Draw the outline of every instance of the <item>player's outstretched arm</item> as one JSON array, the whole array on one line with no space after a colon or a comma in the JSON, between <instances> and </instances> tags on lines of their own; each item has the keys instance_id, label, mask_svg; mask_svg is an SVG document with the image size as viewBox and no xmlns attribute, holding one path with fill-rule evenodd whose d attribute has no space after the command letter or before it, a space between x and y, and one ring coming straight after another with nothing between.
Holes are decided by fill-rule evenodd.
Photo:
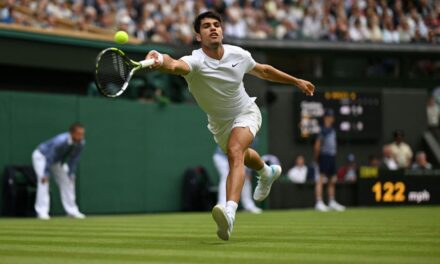
<instances>
[{"instance_id":1,"label":"player's outstretched arm","mask_svg":"<svg viewBox=\"0 0 440 264\"><path fill-rule=\"evenodd\" d=\"M181 60L176 60L174 59L170 56L166 54L162 54L156 51L152 50L147 54L146 59L155 59L155 63L149 68L153 69L160 70L159 71L176 75L185 75L189 73L190 72L190 68L188 64Z\"/></svg>"},{"instance_id":2,"label":"player's outstretched arm","mask_svg":"<svg viewBox=\"0 0 440 264\"><path fill-rule=\"evenodd\" d=\"M288 74L277 69L270 65L257 63L256 65L249 73L259 78L279 83L294 85L300 89L307 95L312 96L315 90L315 86L308 81L296 78Z\"/></svg>"}]
</instances>

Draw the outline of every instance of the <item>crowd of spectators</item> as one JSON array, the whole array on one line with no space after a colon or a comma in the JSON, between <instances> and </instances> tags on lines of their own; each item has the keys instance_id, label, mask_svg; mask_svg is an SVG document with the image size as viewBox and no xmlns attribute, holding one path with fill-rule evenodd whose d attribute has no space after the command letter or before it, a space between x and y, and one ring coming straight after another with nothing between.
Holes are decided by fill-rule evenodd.
<instances>
[{"instance_id":1,"label":"crowd of spectators","mask_svg":"<svg viewBox=\"0 0 440 264\"><path fill-rule=\"evenodd\" d=\"M72 21L74 30L88 30L91 26L113 31L121 28L141 40L165 43L189 44L195 41L191 23L196 15L209 9L214 9L224 17L225 36L231 38L266 39L297 39L364 42L403 43L440 43L440 0L417 0L412 1L392 0L113 0L43 0L39 1L27 0L7 0L5 5L0 11L0 23L13 23L44 28L56 27L59 19ZM32 17L16 11L24 9L32 11Z\"/></svg>"}]
</instances>

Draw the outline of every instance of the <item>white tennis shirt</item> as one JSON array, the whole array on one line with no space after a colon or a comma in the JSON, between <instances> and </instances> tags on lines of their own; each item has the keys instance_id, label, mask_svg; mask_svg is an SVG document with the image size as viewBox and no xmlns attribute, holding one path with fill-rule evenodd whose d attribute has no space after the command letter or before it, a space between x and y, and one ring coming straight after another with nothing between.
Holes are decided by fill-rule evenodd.
<instances>
[{"instance_id":1,"label":"white tennis shirt","mask_svg":"<svg viewBox=\"0 0 440 264\"><path fill-rule=\"evenodd\" d=\"M245 90L243 82L243 76L254 68L256 63L249 52L239 47L230 45L223 45L224 49L223 57L219 60L211 58L204 53L202 49L193 50L192 55L185 56L180 59L189 64L190 72L183 76L188 83L189 89L200 107L210 118L223 120L232 119L242 113L251 105L255 98L250 98Z\"/></svg>"}]
</instances>

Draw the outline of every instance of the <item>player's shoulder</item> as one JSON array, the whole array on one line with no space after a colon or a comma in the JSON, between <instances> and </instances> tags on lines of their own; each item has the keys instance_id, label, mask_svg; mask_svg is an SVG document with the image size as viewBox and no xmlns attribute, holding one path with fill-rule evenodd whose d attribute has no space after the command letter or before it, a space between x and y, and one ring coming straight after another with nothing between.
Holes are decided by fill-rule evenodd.
<instances>
[{"instance_id":1,"label":"player's shoulder","mask_svg":"<svg viewBox=\"0 0 440 264\"><path fill-rule=\"evenodd\" d=\"M226 49L230 54L244 54L249 53L248 51L238 46L228 44L224 44L223 46L225 50Z\"/></svg>"},{"instance_id":2,"label":"player's shoulder","mask_svg":"<svg viewBox=\"0 0 440 264\"><path fill-rule=\"evenodd\" d=\"M183 56L182 58L195 59L201 59L201 61L204 57L204 55L202 49L200 48L201 49L197 49L193 50L191 54Z\"/></svg>"},{"instance_id":3,"label":"player's shoulder","mask_svg":"<svg viewBox=\"0 0 440 264\"><path fill-rule=\"evenodd\" d=\"M191 70L191 71L196 70L201 66L204 60L204 56L203 53L201 49L195 49L197 50L193 50L191 54L182 57L179 59L183 61L187 64L188 64Z\"/></svg>"},{"instance_id":4,"label":"player's shoulder","mask_svg":"<svg viewBox=\"0 0 440 264\"><path fill-rule=\"evenodd\" d=\"M192 51L191 55L185 56L182 58L188 58L192 63L199 64L203 62L205 58L205 56L201 48Z\"/></svg>"},{"instance_id":5,"label":"player's shoulder","mask_svg":"<svg viewBox=\"0 0 440 264\"><path fill-rule=\"evenodd\" d=\"M197 49L196 49L192 51L191 56L193 56L193 57L198 59L202 59L204 58L204 54L201 48Z\"/></svg>"},{"instance_id":6,"label":"player's shoulder","mask_svg":"<svg viewBox=\"0 0 440 264\"><path fill-rule=\"evenodd\" d=\"M252 57L252 55L246 50L238 46L230 45L226 45L228 44L224 45L225 51L226 51L228 60L237 60L237 58L241 58L240 59L245 61L249 61L253 60Z\"/></svg>"}]
</instances>

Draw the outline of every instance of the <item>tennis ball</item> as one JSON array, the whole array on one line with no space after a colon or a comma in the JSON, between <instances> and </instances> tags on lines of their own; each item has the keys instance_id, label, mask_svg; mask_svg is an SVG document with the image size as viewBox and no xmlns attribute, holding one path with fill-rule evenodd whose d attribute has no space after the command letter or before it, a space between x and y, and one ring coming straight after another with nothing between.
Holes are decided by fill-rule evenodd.
<instances>
[{"instance_id":1,"label":"tennis ball","mask_svg":"<svg viewBox=\"0 0 440 264\"><path fill-rule=\"evenodd\" d=\"M119 31L114 35L114 39L116 43L120 44L124 44L128 42L128 38L129 38L127 33L124 31Z\"/></svg>"}]
</instances>

